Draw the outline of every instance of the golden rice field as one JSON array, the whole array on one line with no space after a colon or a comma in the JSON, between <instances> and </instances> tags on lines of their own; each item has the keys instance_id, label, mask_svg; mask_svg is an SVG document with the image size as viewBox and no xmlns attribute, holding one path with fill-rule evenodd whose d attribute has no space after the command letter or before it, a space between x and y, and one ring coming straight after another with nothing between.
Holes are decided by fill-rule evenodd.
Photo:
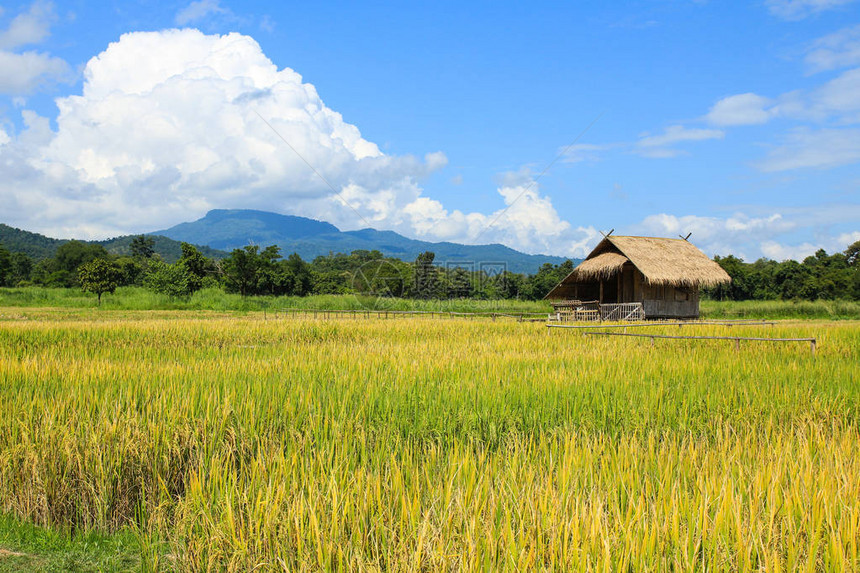
<instances>
[{"instance_id":1,"label":"golden rice field","mask_svg":"<svg viewBox=\"0 0 860 573\"><path fill-rule=\"evenodd\" d=\"M569 331L547 333L543 324L456 319L263 320L262 315L235 316L182 312L3 311L0 315L0 510L38 524L64 530L135 531L145 570L210 571L850 571L860 568L860 322L797 322L768 327L684 327L684 334L816 337L819 345L813 358L807 345L727 342L600 338ZM660 327L655 331L677 335L678 327Z\"/></svg>"}]
</instances>

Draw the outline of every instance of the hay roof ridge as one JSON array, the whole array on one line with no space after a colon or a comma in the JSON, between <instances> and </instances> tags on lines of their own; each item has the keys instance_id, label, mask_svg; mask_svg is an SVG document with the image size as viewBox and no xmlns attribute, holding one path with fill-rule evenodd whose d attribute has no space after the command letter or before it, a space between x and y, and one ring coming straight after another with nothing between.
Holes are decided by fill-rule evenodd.
<instances>
[{"instance_id":1,"label":"hay roof ridge","mask_svg":"<svg viewBox=\"0 0 860 573\"><path fill-rule=\"evenodd\" d=\"M585 281L604 280L616 274L628 262L637 268L643 275L647 284L680 287L711 287L730 282L730 277L720 266L687 240L655 237L629 236L617 236L611 235L604 238L577 268L547 295L547 299L562 285Z\"/></svg>"}]
</instances>

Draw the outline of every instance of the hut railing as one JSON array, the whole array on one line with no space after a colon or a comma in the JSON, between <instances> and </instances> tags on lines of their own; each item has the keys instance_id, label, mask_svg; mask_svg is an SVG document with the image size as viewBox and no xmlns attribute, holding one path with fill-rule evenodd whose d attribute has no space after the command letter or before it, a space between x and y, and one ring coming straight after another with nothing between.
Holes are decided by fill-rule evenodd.
<instances>
[{"instance_id":1,"label":"hut railing","mask_svg":"<svg viewBox=\"0 0 860 573\"><path fill-rule=\"evenodd\" d=\"M628 321L645 320L644 308L641 302L634 302L631 303L600 304L600 314L601 320L608 321L616 320L617 321Z\"/></svg>"},{"instance_id":2,"label":"hut railing","mask_svg":"<svg viewBox=\"0 0 860 573\"><path fill-rule=\"evenodd\" d=\"M599 305L597 301L565 300L552 302L555 312L548 318L551 320L564 321L600 321L600 316Z\"/></svg>"}]
</instances>

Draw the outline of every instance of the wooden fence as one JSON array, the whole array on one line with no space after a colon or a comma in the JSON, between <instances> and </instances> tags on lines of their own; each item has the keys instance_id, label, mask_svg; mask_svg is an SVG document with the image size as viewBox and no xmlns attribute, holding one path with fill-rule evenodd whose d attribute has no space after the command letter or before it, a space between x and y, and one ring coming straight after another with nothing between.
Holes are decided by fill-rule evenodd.
<instances>
[{"instance_id":1,"label":"wooden fence","mask_svg":"<svg viewBox=\"0 0 860 573\"><path fill-rule=\"evenodd\" d=\"M653 348L656 339L695 340L731 340L735 341L735 349L740 351L740 341L771 342L809 342L812 355L814 356L816 351L816 338L775 338L753 337L710 336L678 336L651 334L625 333L611 332L586 332L584 335L603 336L642 337L651 339L651 344Z\"/></svg>"},{"instance_id":2,"label":"wooden fence","mask_svg":"<svg viewBox=\"0 0 860 573\"><path fill-rule=\"evenodd\" d=\"M615 303L599 304L601 320L608 321L616 320L617 321L637 321L646 320L642 302L636 302L632 303Z\"/></svg>"},{"instance_id":3,"label":"wooden fence","mask_svg":"<svg viewBox=\"0 0 860 573\"><path fill-rule=\"evenodd\" d=\"M649 328L671 326L677 326L682 329L685 326L705 326L709 325L724 326L772 326L777 323L773 321L757 320L727 320L723 321L679 321L675 322L655 321L645 323L625 324L566 325L562 324L546 324L549 333L552 328L575 329L591 329L622 328L626 331L627 328Z\"/></svg>"},{"instance_id":4,"label":"wooden fence","mask_svg":"<svg viewBox=\"0 0 860 573\"><path fill-rule=\"evenodd\" d=\"M508 312L493 311L475 312L386 310L381 309L347 310L286 308L272 310L275 318L301 317L319 319L348 319L369 318L384 319L407 318L426 318L431 319L454 318L463 318L467 319L488 318L494 321L501 318L514 320L521 322L547 321L548 313Z\"/></svg>"}]
</instances>

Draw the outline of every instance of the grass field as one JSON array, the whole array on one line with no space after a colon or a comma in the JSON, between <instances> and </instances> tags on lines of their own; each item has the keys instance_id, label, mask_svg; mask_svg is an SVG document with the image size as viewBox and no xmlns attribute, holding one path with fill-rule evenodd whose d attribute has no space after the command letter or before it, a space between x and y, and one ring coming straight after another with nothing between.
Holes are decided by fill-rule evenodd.
<instances>
[{"instance_id":1,"label":"grass field","mask_svg":"<svg viewBox=\"0 0 860 573\"><path fill-rule=\"evenodd\" d=\"M218 288L205 289L183 298L173 298L155 293L141 287L119 287L115 293L104 295L101 310L175 310L252 312L285 308L357 310L380 309L407 311L485 312L552 312L552 306L545 301L457 299L447 300L422 300L349 295L279 296L242 297L237 294L229 294ZM860 320L860 301L723 301L703 300L701 306L702 318L725 319L759 318L770 319L789 319ZM33 287L0 288L0 308L60 308L71 309L96 308L96 295L72 288Z\"/></svg>"},{"instance_id":2,"label":"grass field","mask_svg":"<svg viewBox=\"0 0 860 573\"><path fill-rule=\"evenodd\" d=\"M551 310L551 304L542 301L458 299L446 300L424 300L355 295L263 296L243 297L238 294L225 293L222 289L216 288L203 289L188 297L173 298L153 292L141 287L119 287L115 293L103 295L102 310L194 310L250 312L286 308L359 310L380 309L410 311L481 312L499 310L514 312L547 312ZM72 288L21 287L17 288L0 288L0 307L61 308L96 308L96 295Z\"/></svg>"},{"instance_id":3,"label":"grass field","mask_svg":"<svg viewBox=\"0 0 860 573\"><path fill-rule=\"evenodd\" d=\"M803 344L743 343L737 352L732 342L602 338L510 321L446 319L373 320L263 320L262 314L27 309L0 308L0 548L0 571L58 570L311 571L611 570L616 571L858 570L860 562L860 322L803 321L764 327L685 326L682 334L817 337L816 356ZM653 332L678 334L678 328L658 327Z\"/></svg>"}]
</instances>

